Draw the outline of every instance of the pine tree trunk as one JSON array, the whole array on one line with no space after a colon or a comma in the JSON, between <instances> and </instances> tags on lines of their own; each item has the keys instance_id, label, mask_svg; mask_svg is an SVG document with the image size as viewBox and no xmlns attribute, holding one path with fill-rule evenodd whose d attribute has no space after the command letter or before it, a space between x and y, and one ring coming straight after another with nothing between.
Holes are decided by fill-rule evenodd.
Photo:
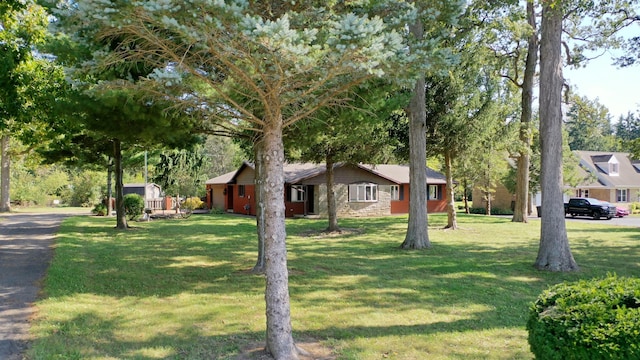
<instances>
[{"instance_id":1,"label":"pine tree trunk","mask_svg":"<svg viewBox=\"0 0 640 360\"><path fill-rule=\"evenodd\" d=\"M563 79L562 72L561 46L562 26L563 15L561 6L552 7L553 2L543 4L541 47L540 52L540 105L541 169L542 209L540 245L535 267L541 270L556 271L573 271L579 269L570 250L566 229L563 198L562 193L563 180L562 167L562 119L561 106Z\"/></svg>"},{"instance_id":2,"label":"pine tree trunk","mask_svg":"<svg viewBox=\"0 0 640 360\"><path fill-rule=\"evenodd\" d=\"M0 170L0 212L11 212L10 195L10 165L11 163L9 151L10 147L10 137L7 135L3 135L0 139L0 163L1 161Z\"/></svg>"},{"instance_id":3,"label":"pine tree trunk","mask_svg":"<svg viewBox=\"0 0 640 360\"><path fill-rule=\"evenodd\" d=\"M116 139L112 142L114 142L114 165L115 179L116 201L116 218L117 222L116 229L127 229L128 227L124 203L123 184L123 177L122 154L121 144L120 140Z\"/></svg>"},{"instance_id":4,"label":"pine tree trunk","mask_svg":"<svg viewBox=\"0 0 640 360\"><path fill-rule=\"evenodd\" d=\"M426 166L426 123L425 80L423 75L416 81L413 96L406 110L409 120L409 157L410 176L409 209L407 233L400 248L407 249L421 249L430 247L428 232ZM410 31L417 39L422 39L424 35L424 29L422 23L419 19L415 24L409 26Z\"/></svg>"},{"instance_id":5,"label":"pine tree trunk","mask_svg":"<svg viewBox=\"0 0 640 360\"><path fill-rule=\"evenodd\" d=\"M329 223L327 231L330 232L336 232L340 231L338 224L337 210L336 203L334 185L334 163L332 155L327 155L325 159L326 167L326 177L327 195L328 217Z\"/></svg>"},{"instance_id":6,"label":"pine tree trunk","mask_svg":"<svg viewBox=\"0 0 640 360\"><path fill-rule=\"evenodd\" d=\"M447 204L448 222L446 228L454 230L458 228L457 223L456 211L455 206L454 191L452 173L452 158L451 151L447 150L445 152L445 171L446 177L447 195Z\"/></svg>"},{"instance_id":7,"label":"pine tree trunk","mask_svg":"<svg viewBox=\"0 0 640 360\"><path fill-rule=\"evenodd\" d=\"M256 219L258 243L258 257L256 263L252 269L252 273L259 274L263 274L265 271L265 254L264 250L265 244L265 205L263 200L264 196L265 174L264 168L263 149L264 141L259 141L254 144L255 160L255 192L256 214Z\"/></svg>"},{"instance_id":8,"label":"pine tree trunk","mask_svg":"<svg viewBox=\"0 0 640 360\"><path fill-rule=\"evenodd\" d=\"M113 163L111 162L113 161L111 157L109 157L108 162L107 184L107 216L112 216L113 208L112 202L111 200L112 196L113 198L112 187Z\"/></svg>"},{"instance_id":9,"label":"pine tree trunk","mask_svg":"<svg viewBox=\"0 0 640 360\"><path fill-rule=\"evenodd\" d=\"M298 359L297 352L292 335L288 281L285 218L284 195L284 154L282 136L282 119L271 119L264 128L264 169L265 173L264 196L262 200L266 209L265 216L265 261L266 289L265 294L267 326L267 350L276 360L285 360Z\"/></svg>"},{"instance_id":10,"label":"pine tree trunk","mask_svg":"<svg viewBox=\"0 0 640 360\"><path fill-rule=\"evenodd\" d=\"M527 2L527 10L528 22L534 32L528 37L528 48L522 88L520 130L520 143L521 148L517 162L517 172L515 202L514 214L511 221L528 223L529 176L531 141L531 129L532 111L534 79L538 53L538 41L536 27L536 16L533 1L531 0Z\"/></svg>"}]
</instances>

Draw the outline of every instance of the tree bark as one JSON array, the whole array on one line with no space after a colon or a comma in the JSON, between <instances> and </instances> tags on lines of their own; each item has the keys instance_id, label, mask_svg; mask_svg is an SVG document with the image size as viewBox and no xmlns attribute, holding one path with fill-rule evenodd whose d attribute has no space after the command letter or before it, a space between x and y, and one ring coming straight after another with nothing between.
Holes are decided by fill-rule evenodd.
<instances>
[{"instance_id":1,"label":"tree bark","mask_svg":"<svg viewBox=\"0 0 640 360\"><path fill-rule=\"evenodd\" d=\"M335 195L334 186L334 163L332 155L327 155L325 159L326 167L326 175L327 197L328 216L329 224L327 230L329 232L339 232L340 230L338 223L337 211Z\"/></svg>"},{"instance_id":2,"label":"tree bark","mask_svg":"<svg viewBox=\"0 0 640 360\"><path fill-rule=\"evenodd\" d=\"M406 111L409 117L409 150L410 184L408 226L406 236L401 246L402 249L421 249L430 247L428 232L427 203L426 162L426 114L425 91L425 79L422 75L416 82L413 96ZM422 39L424 34L423 24L420 20L408 28L416 38Z\"/></svg>"},{"instance_id":3,"label":"tree bark","mask_svg":"<svg viewBox=\"0 0 640 360\"><path fill-rule=\"evenodd\" d=\"M290 301L288 287L284 194L284 155L282 135L282 123L281 114L276 118L268 119L264 129L264 151L263 158L265 175L264 194L263 201L266 209L265 216L265 262L266 288L265 293L267 328L266 333L267 343L266 349L276 360L285 360L298 359L298 352L293 341L290 311Z\"/></svg>"},{"instance_id":4,"label":"tree bark","mask_svg":"<svg viewBox=\"0 0 640 360\"><path fill-rule=\"evenodd\" d=\"M265 175L263 159L263 148L264 142L262 139L254 144L255 160L255 192L256 214L256 219L258 243L258 258L251 272L255 274L263 274L265 270L265 205L263 200L264 198Z\"/></svg>"},{"instance_id":5,"label":"tree bark","mask_svg":"<svg viewBox=\"0 0 640 360\"><path fill-rule=\"evenodd\" d=\"M528 204L529 198L529 176L531 141L531 129L532 111L534 79L538 53L538 40L535 10L533 0L528 0L526 5L527 11L528 23L532 29L532 33L528 39L528 47L523 81L522 86L521 108L520 131L519 135L521 148L517 162L517 173L514 215L511 221L528 223L529 208Z\"/></svg>"},{"instance_id":6,"label":"tree bark","mask_svg":"<svg viewBox=\"0 0 640 360\"><path fill-rule=\"evenodd\" d=\"M454 191L452 173L452 156L451 151L445 150L444 154L445 160L445 169L447 192L447 204L448 222L446 228L454 230L458 228L457 223L456 211L455 206Z\"/></svg>"},{"instance_id":7,"label":"tree bark","mask_svg":"<svg viewBox=\"0 0 640 360\"><path fill-rule=\"evenodd\" d=\"M540 100L541 172L542 204L541 235L538 255L534 266L540 270L557 271L573 271L579 269L570 250L566 229L563 198L562 193L563 178L562 169L562 118L561 107L563 78L562 73L561 42L563 14L561 3L547 2L543 4L542 31L540 46Z\"/></svg>"},{"instance_id":8,"label":"tree bark","mask_svg":"<svg viewBox=\"0 0 640 360\"><path fill-rule=\"evenodd\" d=\"M116 200L116 219L117 223L116 228L119 229L127 229L128 227L124 203L123 184L123 175L122 156L122 152L121 143L119 139L113 139L114 147L114 166L115 178Z\"/></svg>"},{"instance_id":9,"label":"tree bark","mask_svg":"<svg viewBox=\"0 0 640 360\"><path fill-rule=\"evenodd\" d=\"M112 202L111 199L113 197L112 188L113 163L113 158L109 157L108 162L107 186L107 215L108 217L112 216L113 208Z\"/></svg>"},{"instance_id":10,"label":"tree bark","mask_svg":"<svg viewBox=\"0 0 640 360\"><path fill-rule=\"evenodd\" d=\"M468 203L469 195L468 182L466 178L463 181L464 188L463 189L463 196L465 212L466 214L470 214L469 201Z\"/></svg>"},{"instance_id":11,"label":"tree bark","mask_svg":"<svg viewBox=\"0 0 640 360\"><path fill-rule=\"evenodd\" d=\"M0 139L0 155L1 159L0 172L0 212L11 212L10 195L10 165L11 163L9 151L10 147L10 139L9 135L4 134Z\"/></svg>"}]
</instances>

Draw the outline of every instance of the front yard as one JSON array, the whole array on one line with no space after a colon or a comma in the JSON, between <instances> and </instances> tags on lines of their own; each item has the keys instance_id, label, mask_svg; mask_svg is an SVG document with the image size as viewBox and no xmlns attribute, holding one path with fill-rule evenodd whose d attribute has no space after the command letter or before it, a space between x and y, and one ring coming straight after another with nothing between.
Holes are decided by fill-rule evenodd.
<instances>
[{"instance_id":1,"label":"front yard","mask_svg":"<svg viewBox=\"0 0 640 360\"><path fill-rule=\"evenodd\" d=\"M550 284L616 273L621 276L640 276L640 234L636 228L611 226L604 222L566 222L573 253L582 271L570 274L542 273L532 268L537 252L540 224L536 220L528 224L510 223L510 219L459 214L460 231L440 230L447 220L444 214L430 215L431 250L407 252L399 249L406 230L406 217L340 220L341 227L360 230L347 235L329 237L308 235L327 226L326 220L287 220L292 318L295 338L303 341L313 339L332 349L336 359L531 359L525 327L528 305ZM243 348L263 342L265 327L263 277L248 273L256 261L257 247L254 219L229 215L195 215L187 220L154 221L134 224L136 228L126 232L113 230L114 220L100 217L77 217L66 220L57 239L56 254L45 283L45 291L31 332L35 340L28 358L37 359L236 359Z\"/></svg>"}]
</instances>

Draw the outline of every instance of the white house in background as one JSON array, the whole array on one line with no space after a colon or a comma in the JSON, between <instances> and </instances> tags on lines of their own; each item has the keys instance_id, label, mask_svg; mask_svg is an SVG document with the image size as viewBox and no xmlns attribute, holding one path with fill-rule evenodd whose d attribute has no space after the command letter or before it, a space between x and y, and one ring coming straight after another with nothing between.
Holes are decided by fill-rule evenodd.
<instances>
[{"instance_id":1,"label":"white house in background","mask_svg":"<svg viewBox=\"0 0 640 360\"><path fill-rule=\"evenodd\" d=\"M628 208L629 203L640 201L640 160L632 159L629 153L615 152L585 151L573 151L579 157L580 167L578 171L582 179L578 185L573 190L573 196L582 197L589 197L608 202L618 206Z\"/></svg>"}]
</instances>

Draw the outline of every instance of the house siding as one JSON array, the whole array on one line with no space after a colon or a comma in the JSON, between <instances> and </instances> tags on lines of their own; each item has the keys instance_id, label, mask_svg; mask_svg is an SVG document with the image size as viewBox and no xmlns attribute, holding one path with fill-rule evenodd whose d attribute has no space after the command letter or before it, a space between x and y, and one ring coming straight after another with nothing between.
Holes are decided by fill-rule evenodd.
<instances>
[{"instance_id":1,"label":"house siding","mask_svg":"<svg viewBox=\"0 0 640 360\"><path fill-rule=\"evenodd\" d=\"M492 195L492 208L505 209L512 209L512 201L515 201L515 195L510 193L504 185L499 184L495 186L495 191ZM487 201L484 198L484 193L477 188L473 188L472 199L473 197L472 207L477 208L486 208Z\"/></svg>"},{"instance_id":2,"label":"house siding","mask_svg":"<svg viewBox=\"0 0 640 360\"><path fill-rule=\"evenodd\" d=\"M390 185L378 186L378 201L374 202L348 202L348 185L344 184L335 184L334 189L336 196L337 215L340 217L359 217L382 216L391 214L390 203ZM328 217L327 204L327 189L326 185L318 185L318 209L317 214L321 217Z\"/></svg>"},{"instance_id":3,"label":"house siding","mask_svg":"<svg viewBox=\"0 0 640 360\"><path fill-rule=\"evenodd\" d=\"M223 190L228 186L226 185L215 185L207 185L207 204L209 204L209 208L211 209L226 210L226 195Z\"/></svg>"}]
</instances>

